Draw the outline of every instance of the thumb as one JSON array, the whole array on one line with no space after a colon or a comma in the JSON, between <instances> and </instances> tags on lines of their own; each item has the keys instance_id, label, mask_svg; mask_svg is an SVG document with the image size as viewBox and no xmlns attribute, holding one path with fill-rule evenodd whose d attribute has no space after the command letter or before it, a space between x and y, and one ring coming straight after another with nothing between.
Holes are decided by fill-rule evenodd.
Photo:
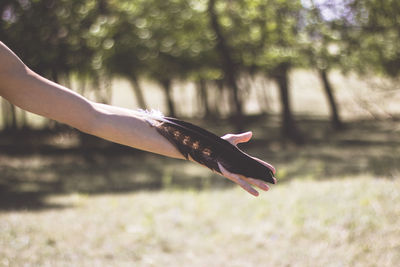
<instances>
[{"instance_id":1,"label":"thumb","mask_svg":"<svg viewBox=\"0 0 400 267\"><path fill-rule=\"evenodd\" d=\"M225 139L234 145L238 145L236 144L241 143L247 142L251 139L252 135L252 132L250 131L248 132L247 132L239 134L228 134L223 137L221 137Z\"/></svg>"}]
</instances>

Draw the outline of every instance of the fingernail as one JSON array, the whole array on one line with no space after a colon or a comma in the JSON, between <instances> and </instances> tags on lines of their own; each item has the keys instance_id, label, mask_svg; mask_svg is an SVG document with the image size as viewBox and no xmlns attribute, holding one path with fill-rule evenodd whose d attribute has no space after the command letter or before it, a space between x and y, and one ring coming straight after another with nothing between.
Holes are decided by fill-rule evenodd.
<instances>
[{"instance_id":1,"label":"fingernail","mask_svg":"<svg viewBox=\"0 0 400 267\"><path fill-rule=\"evenodd\" d=\"M271 168L274 175L276 174L276 170L271 164Z\"/></svg>"}]
</instances>

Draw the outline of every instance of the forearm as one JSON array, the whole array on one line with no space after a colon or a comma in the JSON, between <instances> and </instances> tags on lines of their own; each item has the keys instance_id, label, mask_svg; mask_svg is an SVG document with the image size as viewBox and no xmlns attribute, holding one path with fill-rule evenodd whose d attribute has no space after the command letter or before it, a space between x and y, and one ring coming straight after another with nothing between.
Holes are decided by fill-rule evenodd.
<instances>
[{"instance_id":1,"label":"forearm","mask_svg":"<svg viewBox=\"0 0 400 267\"><path fill-rule=\"evenodd\" d=\"M184 158L172 144L163 137L147 122L130 110L113 106L97 103L93 103L96 110L96 122L89 133L114 142L147 151L175 158L183 159Z\"/></svg>"},{"instance_id":2,"label":"forearm","mask_svg":"<svg viewBox=\"0 0 400 267\"><path fill-rule=\"evenodd\" d=\"M64 123L68 124L83 131L87 131L91 124L88 124L94 111L93 106L84 98L70 90L60 85L54 83L34 73L28 69L24 71L12 73L0 81L2 88L2 96L15 105L27 111Z\"/></svg>"},{"instance_id":3,"label":"forearm","mask_svg":"<svg viewBox=\"0 0 400 267\"><path fill-rule=\"evenodd\" d=\"M88 101L79 95L68 89L62 86L52 82L38 75L25 66L23 62L10 50L0 42L0 75L0 95L13 104L23 109L42 116L59 121L63 123L67 123L77 128L82 129L87 126L81 121L89 120L88 115L91 114L92 107Z\"/></svg>"}]
</instances>

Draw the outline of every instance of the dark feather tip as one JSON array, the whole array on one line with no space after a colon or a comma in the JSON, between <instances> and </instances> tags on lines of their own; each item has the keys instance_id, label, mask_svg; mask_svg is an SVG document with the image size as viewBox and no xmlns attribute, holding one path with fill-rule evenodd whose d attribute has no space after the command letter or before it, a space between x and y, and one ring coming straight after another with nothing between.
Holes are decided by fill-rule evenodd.
<instances>
[{"instance_id":1,"label":"dark feather tip","mask_svg":"<svg viewBox=\"0 0 400 267\"><path fill-rule=\"evenodd\" d=\"M224 167L224 168L233 173L241 174L246 177L258 179L269 183L276 184L276 179L272 170L266 166L250 157L250 156L228 142L233 148L229 153L222 153L218 160Z\"/></svg>"}]
</instances>

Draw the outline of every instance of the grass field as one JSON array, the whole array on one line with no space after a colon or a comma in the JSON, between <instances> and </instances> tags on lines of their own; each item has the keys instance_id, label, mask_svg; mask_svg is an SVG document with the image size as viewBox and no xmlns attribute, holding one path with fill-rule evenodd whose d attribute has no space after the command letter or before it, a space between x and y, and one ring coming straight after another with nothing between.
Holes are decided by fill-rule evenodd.
<instances>
[{"instance_id":1,"label":"grass field","mask_svg":"<svg viewBox=\"0 0 400 267\"><path fill-rule=\"evenodd\" d=\"M38 211L26 210L2 212L0 216L0 265L5 266L398 266L400 262L400 228L398 219L400 215L400 181L362 176L325 181L297 180L273 187L271 191L256 199L236 188L221 190L180 190L144 191L133 193L91 195L75 193L63 195L47 196L46 201L50 208Z\"/></svg>"},{"instance_id":2,"label":"grass field","mask_svg":"<svg viewBox=\"0 0 400 267\"><path fill-rule=\"evenodd\" d=\"M332 133L325 121L303 120L301 124L309 139L306 145L299 147L278 141L279 131L271 124L270 128L254 128L255 138L246 148L250 153L273 163L278 169L278 184L256 199L238 188L229 181L195 164L130 150L117 154L111 148L87 154L68 150L34 150L27 154L23 139L12 154L0 154L0 266L396 266L400 265L400 144L400 129L396 121L361 121L351 123L343 133ZM267 130L272 138L265 139L259 134ZM62 140L68 137L54 137ZM224 131L216 127L217 132Z\"/></svg>"}]
</instances>

